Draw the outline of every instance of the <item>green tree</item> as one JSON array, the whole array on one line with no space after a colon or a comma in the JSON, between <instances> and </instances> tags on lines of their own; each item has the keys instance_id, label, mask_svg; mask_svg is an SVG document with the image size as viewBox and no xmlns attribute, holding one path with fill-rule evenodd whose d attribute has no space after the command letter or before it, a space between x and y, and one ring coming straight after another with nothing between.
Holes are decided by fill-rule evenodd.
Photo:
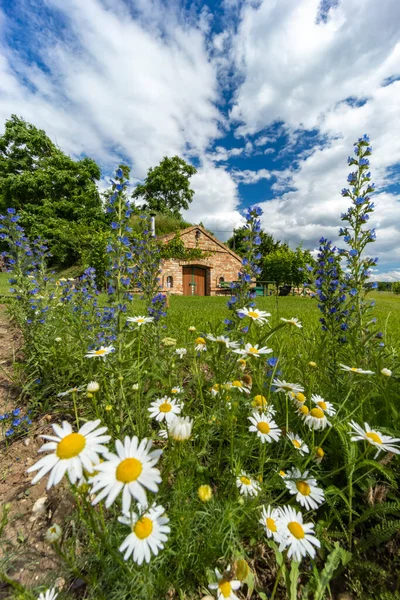
<instances>
[{"instance_id":1,"label":"green tree","mask_svg":"<svg viewBox=\"0 0 400 600\"><path fill-rule=\"evenodd\" d=\"M243 227L235 229L232 236L228 239L226 243L230 249L234 250L239 256L244 256L246 253L246 243L245 239L249 232ZM266 232L262 231L260 232L261 242L259 249L263 256L270 254L280 247L288 247L285 243L283 244L279 241L275 241L272 235Z\"/></svg>"},{"instance_id":2,"label":"green tree","mask_svg":"<svg viewBox=\"0 0 400 600\"><path fill-rule=\"evenodd\" d=\"M10 119L6 121L4 134L0 138L0 213L9 207L15 208L21 216L21 224L29 237L44 236L49 242L50 248L57 263L72 264L77 258L79 243L74 236L100 226L105 222L100 196L95 183L100 179L100 169L93 159L86 158L76 161L60 150L43 131L13 114Z\"/></svg>"},{"instance_id":3,"label":"green tree","mask_svg":"<svg viewBox=\"0 0 400 600\"><path fill-rule=\"evenodd\" d=\"M392 283L392 291L396 294L400 294L400 281L397 281Z\"/></svg>"},{"instance_id":4,"label":"green tree","mask_svg":"<svg viewBox=\"0 0 400 600\"><path fill-rule=\"evenodd\" d=\"M310 252L299 247L294 252L286 245L278 248L274 251L264 257L262 266L263 270L262 275L262 280L274 282L277 288L283 284L289 284L298 287L309 278L306 264L313 266L314 260Z\"/></svg>"},{"instance_id":5,"label":"green tree","mask_svg":"<svg viewBox=\"0 0 400 600\"><path fill-rule=\"evenodd\" d=\"M195 191L191 189L189 180L197 171L194 167L178 156L170 157L165 156L158 166L149 169L147 176L143 184L137 185L132 195L132 199L141 199L147 202L143 208L152 212L168 213L180 218L180 211L188 209Z\"/></svg>"}]
</instances>

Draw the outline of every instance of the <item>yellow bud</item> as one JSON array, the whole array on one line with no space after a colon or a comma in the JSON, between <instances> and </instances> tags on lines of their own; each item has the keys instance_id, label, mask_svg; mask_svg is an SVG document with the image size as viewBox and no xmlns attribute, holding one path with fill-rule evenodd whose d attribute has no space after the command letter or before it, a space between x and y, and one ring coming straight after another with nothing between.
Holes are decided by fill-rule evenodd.
<instances>
[{"instance_id":1,"label":"yellow bud","mask_svg":"<svg viewBox=\"0 0 400 600\"><path fill-rule=\"evenodd\" d=\"M108 404L107 406L106 404L105 410L107 411L111 411L112 409L112 405Z\"/></svg>"},{"instance_id":2,"label":"yellow bud","mask_svg":"<svg viewBox=\"0 0 400 600\"><path fill-rule=\"evenodd\" d=\"M308 364L310 367L315 368L317 367L317 363L313 361L310 361Z\"/></svg>"},{"instance_id":3,"label":"yellow bud","mask_svg":"<svg viewBox=\"0 0 400 600\"><path fill-rule=\"evenodd\" d=\"M199 498L202 502L207 502L211 499L213 494L211 486L207 485L201 485L198 489L197 493Z\"/></svg>"}]
</instances>

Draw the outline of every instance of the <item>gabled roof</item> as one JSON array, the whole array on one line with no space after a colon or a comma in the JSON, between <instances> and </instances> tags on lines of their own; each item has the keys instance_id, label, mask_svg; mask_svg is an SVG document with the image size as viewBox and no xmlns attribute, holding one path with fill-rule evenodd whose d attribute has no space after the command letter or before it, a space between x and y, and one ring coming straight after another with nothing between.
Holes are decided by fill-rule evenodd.
<instances>
[{"instance_id":1,"label":"gabled roof","mask_svg":"<svg viewBox=\"0 0 400 600\"><path fill-rule=\"evenodd\" d=\"M240 262L242 261L242 258L239 256L226 245L211 234L201 225L194 225L179 231L180 237L195 230L199 230L207 237L224 250L230 254ZM161 236L157 236L158 239L162 241L167 243L175 237L176 232L172 232Z\"/></svg>"}]
</instances>

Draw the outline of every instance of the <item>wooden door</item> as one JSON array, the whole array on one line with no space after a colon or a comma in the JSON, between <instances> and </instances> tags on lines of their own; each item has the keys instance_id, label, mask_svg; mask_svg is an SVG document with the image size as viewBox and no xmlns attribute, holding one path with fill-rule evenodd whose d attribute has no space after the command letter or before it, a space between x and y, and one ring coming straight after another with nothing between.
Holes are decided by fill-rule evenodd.
<instances>
[{"instance_id":1,"label":"wooden door","mask_svg":"<svg viewBox=\"0 0 400 600\"><path fill-rule=\"evenodd\" d=\"M189 296L195 295L198 296L206 296L206 269L200 267L190 266L183 266L183 294Z\"/></svg>"}]
</instances>

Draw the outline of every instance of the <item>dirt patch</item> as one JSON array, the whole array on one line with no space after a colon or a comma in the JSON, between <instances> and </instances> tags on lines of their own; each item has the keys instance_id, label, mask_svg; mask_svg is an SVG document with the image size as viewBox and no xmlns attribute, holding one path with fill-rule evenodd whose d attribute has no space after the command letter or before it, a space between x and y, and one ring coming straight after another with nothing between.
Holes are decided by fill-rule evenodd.
<instances>
[{"instance_id":1,"label":"dirt patch","mask_svg":"<svg viewBox=\"0 0 400 600\"><path fill-rule=\"evenodd\" d=\"M43 442L39 436L51 431L50 423L51 417L47 416L32 424L26 437L13 440L3 437L0 441L0 523L3 518L3 527L0 538L0 551L1 567L9 577L28 587L35 587L47 581L55 582L60 572L60 564L59 559L52 546L45 541L44 536L48 528L56 523L62 526L65 517L71 513L73 505L69 493L63 485L46 492L47 478L35 485L31 485L32 474L27 474L25 470L37 460L37 451ZM17 403L20 391L14 379L13 364L16 357L21 355L22 341L20 333L8 322L4 306L0 306L0 414L8 413L20 407L22 415L25 409Z\"/></svg>"}]
</instances>

